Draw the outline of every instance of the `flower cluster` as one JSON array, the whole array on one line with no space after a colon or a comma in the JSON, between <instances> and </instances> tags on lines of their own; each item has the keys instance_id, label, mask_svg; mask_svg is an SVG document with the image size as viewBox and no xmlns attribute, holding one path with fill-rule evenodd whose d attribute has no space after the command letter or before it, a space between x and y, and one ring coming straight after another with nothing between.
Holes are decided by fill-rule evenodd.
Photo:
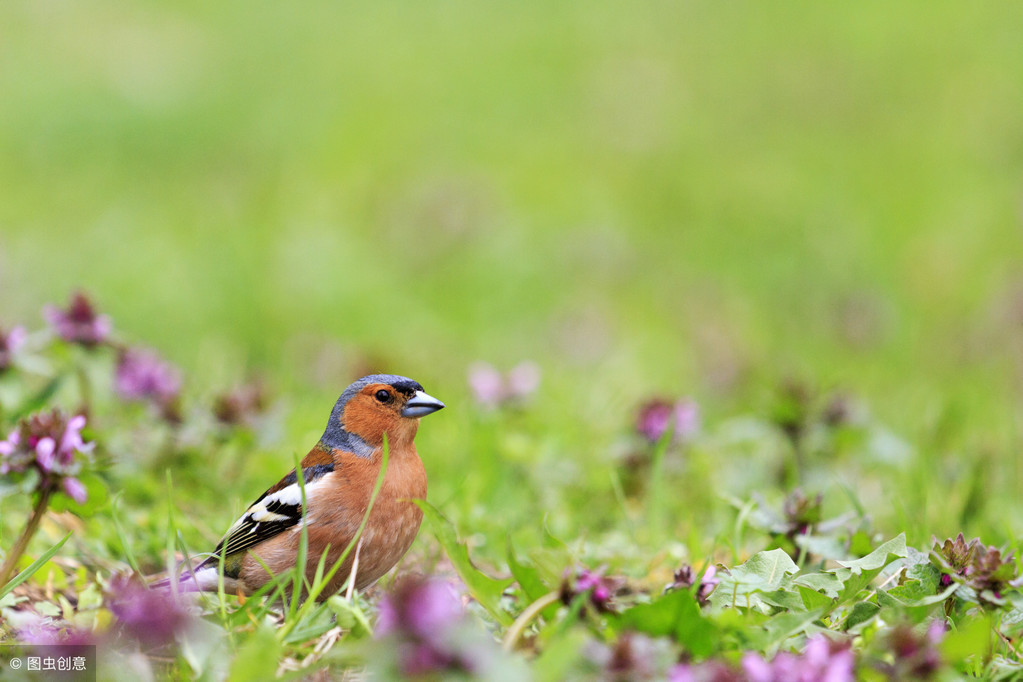
<instances>
[{"instance_id":1,"label":"flower cluster","mask_svg":"<svg viewBox=\"0 0 1023 682\"><path fill-rule=\"evenodd\" d=\"M6 333L0 328L0 374L13 367L13 360L15 352L23 345L27 335L23 327L15 327Z\"/></svg>"},{"instance_id":2,"label":"flower cluster","mask_svg":"<svg viewBox=\"0 0 1023 682\"><path fill-rule=\"evenodd\" d=\"M942 572L938 589L945 589L954 582L958 582L974 592L982 605L1001 606L1004 602L1002 594L1008 588L1020 587L1023 581L1017 577L1017 572L1012 552L1003 557L1000 549L983 545L978 537L967 542L961 532L955 539L949 538L939 545L936 539L931 554L932 561Z\"/></svg>"},{"instance_id":3,"label":"flower cluster","mask_svg":"<svg viewBox=\"0 0 1023 682\"><path fill-rule=\"evenodd\" d=\"M745 653L741 661L741 671L731 667L719 661L710 661L699 664L679 664L670 671L669 682L727 682L742 680L750 682L850 682L854 680L854 655L849 643L835 642L820 634L809 639L802 653L781 652L769 660L754 652Z\"/></svg>"},{"instance_id":4,"label":"flower cluster","mask_svg":"<svg viewBox=\"0 0 1023 682\"><path fill-rule=\"evenodd\" d=\"M58 409L36 414L26 419L0 443L0 474L21 473L34 468L40 475L38 489L52 491L58 483L67 495L82 504L86 498L86 489L76 477L80 469L80 462L76 457L76 453L86 455L92 451L95 443L85 443L81 435L87 419L80 414L69 418Z\"/></svg>"},{"instance_id":5,"label":"flower cluster","mask_svg":"<svg viewBox=\"0 0 1023 682\"><path fill-rule=\"evenodd\" d=\"M674 590L678 589L689 590L696 586L695 595L699 604L703 607L709 602L709 598L721 580L716 577L716 568L712 565L708 566L702 577L698 579L691 565L686 564L674 573L674 581L667 586L666 590Z\"/></svg>"},{"instance_id":6,"label":"flower cluster","mask_svg":"<svg viewBox=\"0 0 1023 682\"><path fill-rule=\"evenodd\" d=\"M115 392L126 401L148 402L158 408L165 416L170 417L176 414L176 405L181 389L181 376L177 369L163 360L154 352L142 349L124 349L119 354L115 371L114 386Z\"/></svg>"},{"instance_id":7,"label":"flower cluster","mask_svg":"<svg viewBox=\"0 0 1023 682\"><path fill-rule=\"evenodd\" d=\"M699 407L694 401L687 399L670 401L658 398L644 403L639 409L635 423L635 428L638 434L651 443L657 443L670 429L673 442L684 442L690 440L700 429L700 414Z\"/></svg>"},{"instance_id":8,"label":"flower cluster","mask_svg":"<svg viewBox=\"0 0 1023 682\"><path fill-rule=\"evenodd\" d=\"M464 611L459 594L453 585L445 581L415 577L408 577L399 582L395 589L380 602L376 636L396 643L398 653L397 658L401 674L406 678L459 671L469 673L479 672L480 662L469 648L458 646L457 631L464 622Z\"/></svg>"},{"instance_id":9,"label":"flower cluster","mask_svg":"<svg viewBox=\"0 0 1023 682\"><path fill-rule=\"evenodd\" d=\"M534 363L526 361L518 364L504 375L489 363L481 362L473 363L468 370L468 383L475 399L482 406L492 409L506 405L522 403L539 389L541 377L540 368Z\"/></svg>"},{"instance_id":10,"label":"flower cluster","mask_svg":"<svg viewBox=\"0 0 1023 682\"><path fill-rule=\"evenodd\" d=\"M97 313L88 297L83 292L75 292L66 310L48 305L44 310L44 315L57 335L65 341L91 348L105 343L111 334L112 324L109 316Z\"/></svg>"},{"instance_id":11,"label":"flower cluster","mask_svg":"<svg viewBox=\"0 0 1023 682\"><path fill-rule=\"evenodd\" d=\"M564 604L569 605L578 595L589 594L589 603L599 612L604 613L614 611L614 597L622 591L625 585L624 578L605 576L606 567L595 570L584 569L566 570L561 587L561 599Z\"/></svg>"}]
</instances>

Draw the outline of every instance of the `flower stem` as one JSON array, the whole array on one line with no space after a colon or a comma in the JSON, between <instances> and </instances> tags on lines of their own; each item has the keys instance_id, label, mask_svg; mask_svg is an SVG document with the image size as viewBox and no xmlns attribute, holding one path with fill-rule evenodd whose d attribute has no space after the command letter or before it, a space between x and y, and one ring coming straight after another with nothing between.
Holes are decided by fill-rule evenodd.
<instances>
[{"instance_id":1,"label":"flower stem","mask_svg":"<svg viewBox=\"0 0 1023 682\"><path fill-rule=\"evenodd\" d=\"M503 641L503 648L507 653L513 650L517 641L526 627L540 611L560 599L560 591L552 591L530 604L516 619L507 631Z\"/></svg>"},{"instance_id":2,"label":"flower stem","mask_svg":"<svg viewBox=\"0 0 1023 682\"><path fill-rule=\"evenodd\" d=\"M51 487L47 485L42 490L31 517L25 527L24 531L6 557L0 571L0 588L7 583L19 559L24 552L29 542L37 530L42 518L45 514L52 491Z\"/></svg>"}]
</instances>

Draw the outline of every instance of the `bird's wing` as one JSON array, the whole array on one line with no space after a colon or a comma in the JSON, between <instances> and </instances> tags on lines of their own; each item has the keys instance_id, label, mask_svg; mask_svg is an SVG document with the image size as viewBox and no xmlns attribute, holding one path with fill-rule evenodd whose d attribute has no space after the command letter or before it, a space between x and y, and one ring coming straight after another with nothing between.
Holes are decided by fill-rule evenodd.
<instances>
[{"instance_id":1,"label":"bird's wing","mask_svg":"<svg viewBox=\"0 0 1023 682\"><path fill-rule=\"evenodd\" d=\"M195 568L217 566L221 554L226 558L244 551L298 524L302 517L302 491L294 470L256 500L228 530L212 555ZM307 499L312 495L316 487L325 483L324 479L334 471L333 462L303 467L303 478Z\"/></svg>"}]
</instances>

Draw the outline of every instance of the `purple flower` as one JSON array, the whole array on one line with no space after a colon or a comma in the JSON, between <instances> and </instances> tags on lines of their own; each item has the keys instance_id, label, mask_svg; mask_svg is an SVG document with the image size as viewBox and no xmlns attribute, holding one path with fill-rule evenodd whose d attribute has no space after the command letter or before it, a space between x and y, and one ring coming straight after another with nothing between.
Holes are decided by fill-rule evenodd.
<instances>
[{"instance_id":1,"label":"purple flower","mask_svg":"<svg viewBox=\"0 0 1023 682\"><path fill-rule=\"evenodd\" d=\"M889 671L891 679L929 679L942 668L942 659L938 647L946 632L944 620L933 620L924 631L906 623L895 625L888 633L886 637L887 646L893 655L893 664Z\"/></svg>"},{"instance_id":2,"label":"purple flower","mask_svg":"<svg viewBox=\"0 0 1023 682\"><path fill-rule=\"evenodd\" d=\"M439 580L427 580L405 579L380 602L377 635L385 635L400 631L418 638L428 639L444 629L460 621L464 613L459 593L453 584Z\"/></svg>"},{"instance_id":3,"label":"purple flower","mask_svg":"<svg viewBox=\"0 0 1023 682\"><path fill-rule=\"evenodd\" d=\"M57 409L47 412L38 413L22 421L6 440L0 442L0 475L23 472L31 467L37 469L41 475L38 487L55 489L58 482L65 493L80 503L86 500L86 489L75 477L81 467L76 454L88 455L94 447L94 443L85 443L81 435L87 419L81 414L69 418Z\"/></svg>"},{"instance_id":4,"label":"purple flower","mask_svg":"<svg viewBox=\"0 0 1023 682\"><path fill-rule=\"evenodd\" d=\"M696 592L698 603L702 606L707 604L711 594L720 582L720 579L716 578L716 567L708 566L699 582ZM674 573L674 581L665 589L691 589L697 582L692 566L686 563L679 570Z\"/></svg>"},{"instance_id":5,"label":"purple flower","mask_svg":"<svg viewBox=\"0 0 1023 682\"><path fill-rule=\"evenodd\" d=\"M738 670L721 661L711 660L696 664L677 664L669 670L667 678L669 682L748 682L749 677Z\"/></svg>"},{"instance_id":6,"label":"purple flower","mask_svg":"<svg viewBox=\"0 0 1023 682\"><path fill-rule=\"evenodd\" d=\"M396 646L398 667L404 678L455 671L475 672L487 663L475 647L466 646L467 639L460 635L466 620L459 592L450 582L416 576L403 578L380 602L376 634L377 639L392 641Z\"/></svg>"},{"instance_id":7,"label":"purple flower","mask_svg":"<svg viewBox=\"0 0 1023 682\"><path fill-rule=\"evenodd\" d=\"M747 653L742 660L742 668L751 682L853 682L854 655L848 644L834 642L823 635L817 635L809 639L803 653L798 655L787 652L778 653L770 662L754 652Z\"/></svg>"},{"instance_id":8,"label":"purple flower","mask_svg":"<svg viewBox=\"0 0 1023 682\"><path fill-rule=\"evenodd\" d=\"M699 431L700 420L699 407L694 401L687 399L682 399L672 402L661 399L654 399L642 405L639 410L635 425L637 432L646 439L652 443L658 442L668 430L672 430L672 439L676 442L682 442L690 439Z\"/></svg>"},{"instance_id":9,"label":"purple flower","mask_svg":"<svg viewBox=\"0 0 1023 682\"><path fill-rule=\"evenodd\" d=\"M157 647L170 643L179 634L188 628L192 619L184 604L169 591L150 589L135 580L118 577L111 582L108 598L108 607L122 626L124 634L146 646Z\"/></svg>"},{"instance_id":10,"label":"purple flower","mask_svg":"<svg viewBox=\"0 0 1023 682\"><path fill-rule=\"evenodd\" d=\"M66 342L79 344L89 348L104 343L111 333L112 325L109 316L97 314L91 302L86 295L81 292L76 292L72 297L67 309L61 309L51 305L44 308L44 316L58 335Z\"/></svg>"},{"instance_id":11,"label":"purple flower","mask_svg":"<svg viewBox=\"0 0 1023 682\"><path fill-rule=\"evenodd\" d=\"M22 326L12 328L9 332L5 333L0 328L0 374L13 367L13 357L18 348L23 345L27 334Z\"/></svg>"},{"instance_id":12,"label":"purple flower","mask_svg":"<svg viewBox=\"0 0 1023 682\"><path fill-rule=\"evenodd\" d=\"M593 607L602 612L609 612L614 610L613 597L620 592L624 586L624 579L616 577L609 577L604 575L605 567L596 570L582 569L572 570L566 569L561 588L561 599L566 605L571 604L576 597L582 594L589 593L589 600Z\"/></svg>"},{"instance_id":13,"label":"purple flower","mask_svg":"<svg viewBox=\"0 0 1023 682\"><path fill-rule=\"evenodd\" d=\"M492 409L508 404L522 403L539 389L541 374L539 366L532 362L526 361L515 366L505 375L488 363L482 362L473 363L469 368L468 375L469 386L476 400L480 405Z\"/></svg>"},{"instance_id":14,"label":"purple flower","mask_svg":"<svg viewBox=\"0 0 1023 682\"><path fill-rule=\"evenodd\" d=\"M167 408L175 403L180 393L181 379L179 371L152 351L141 349L125 349L119 354L115 374L114 388L118 395L126 401L146 401L162 408Z\"/></svg>"},{"instance_id":15,"label":"purple flower","mask_svg":"<svg viewBox=\"0 0 1023 682\"><path fill-rule=\"evenodd\" d=\"M51 646L56 645L77 647L95 645L97 640L94 635L87 631L75 629L71 627L61 628L48 619L36 616L30 618L16 628L18 642L33 646Z\"/></svg>"}]
</instances>

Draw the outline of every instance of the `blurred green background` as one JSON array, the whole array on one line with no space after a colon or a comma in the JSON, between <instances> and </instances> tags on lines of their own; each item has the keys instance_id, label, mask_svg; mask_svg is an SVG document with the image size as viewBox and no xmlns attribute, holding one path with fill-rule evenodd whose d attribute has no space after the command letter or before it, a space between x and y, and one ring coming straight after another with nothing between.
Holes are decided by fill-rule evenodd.
<instances>
[{"instance_id":1,"label":"blurred green background","mask_svg":"<svg viewBox=\"0 0 1023 682\"><path fill-rule=\"evenodd\" d=\"M970 470L985 467L991 503L986 523L1008 536L1023 476L1018 460L1023 355L1023 6L1013 3L587 3L493 2L123 3L37 1L0 4L0 324L37 323L43 302L64 302L73 288L87 289L125 335L155 347L189 372L189 389L199 394L256 371L296 405L294 443L322 428L329 406L360 366L415 376L453 408L423 428L422 447L441 499L496 500L494 490L460 491L443 473L471 469L474 448L454 446L469 428L465 372L474 358L504 366L535 359L545 372L532 423L559 434L542 457L585 459L629 427L636 402L651 394L694 396L710 425L727 414L767 412L774 387L789 377L856 395L918 450L917 469L944 472L907 475L891 495L921 483L935 534L959 530L942 506L961 497Z\"/></svg>"}]
</instances>

